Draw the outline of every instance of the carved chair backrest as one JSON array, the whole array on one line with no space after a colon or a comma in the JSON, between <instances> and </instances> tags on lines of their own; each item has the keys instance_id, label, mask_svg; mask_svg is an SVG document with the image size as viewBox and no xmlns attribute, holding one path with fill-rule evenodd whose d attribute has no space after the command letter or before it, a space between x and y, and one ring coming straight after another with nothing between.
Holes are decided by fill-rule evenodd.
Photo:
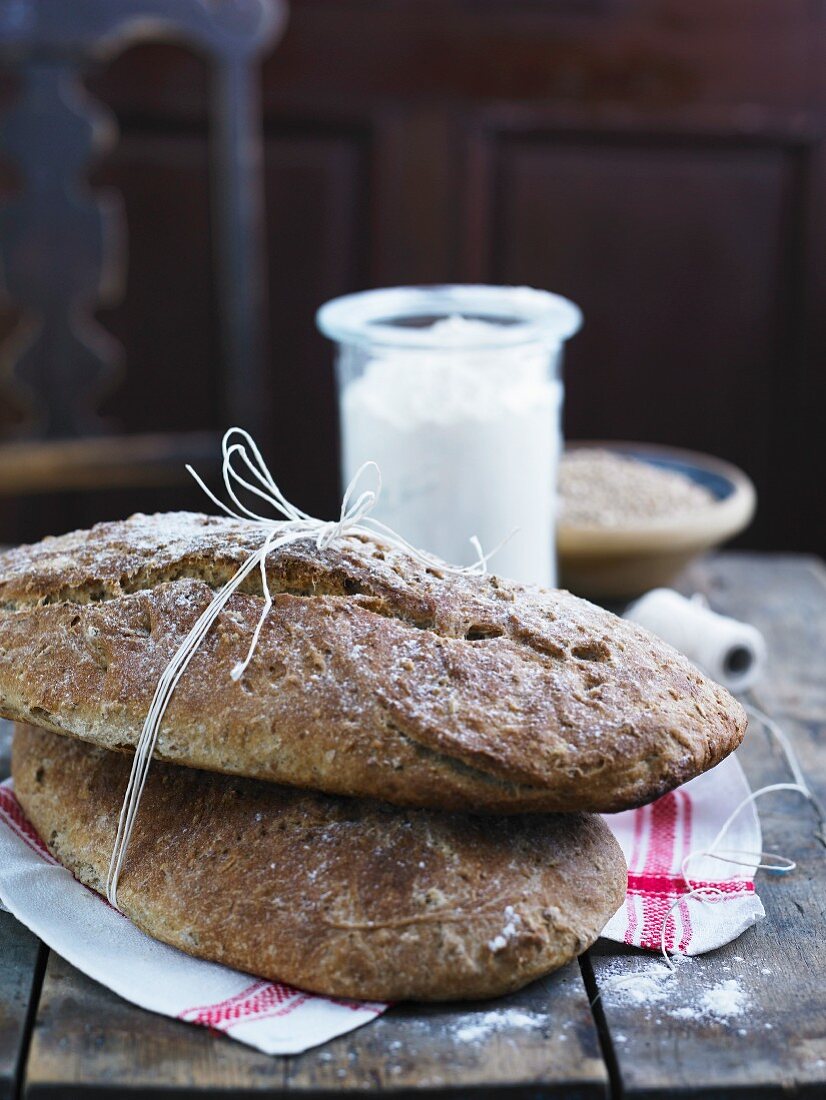
<instances>
[{"instance_id":1,"label":"carved chair backrest","mask_svg":"<svg viewBox=\"0 0 826 1100\"><path fill-rule=\"evenodd\" d=\"M20 91L0 127L0 151L16 165L21 190L0 209L0 287L22 313L21 325L0 350L0 369L17 402L27 408L26 435L42 439L75 438L101 431L96 404L121 370L122 352L114 339L94 321L94 309L117 300L123 291L124 221L118 194L94 192L82 186L92 158L116 140L117 127L109 111L89 97L80 80L88 66L139 41L162 38L181 41L206 55L211 65L213 92L211 119L211 197L215 235L216 279L223 345L224 411L228 419L260 431L264 276L260 112L257 58L276 41L285 24L286 0L8 0L0 5L0 62L19 73Z\"/></svg>"}]
</instances>

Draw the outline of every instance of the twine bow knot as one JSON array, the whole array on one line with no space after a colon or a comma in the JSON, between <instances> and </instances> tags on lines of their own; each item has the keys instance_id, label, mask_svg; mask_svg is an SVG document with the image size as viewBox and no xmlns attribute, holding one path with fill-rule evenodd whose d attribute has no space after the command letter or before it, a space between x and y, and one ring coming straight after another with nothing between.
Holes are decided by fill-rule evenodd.
<instances>
[{"instance_id":1,"label":"twine bow knot","mask_svg":"<svg viewBox=\"0 0 826 1100\"><path fill-rule=\"evenodd\" d=\"M478 557L469 567L450 566L434 556L409 544L404 538L371 515L381 492L381 474L375 461L361 465L345 491L338 520L318 520L289 502L277 485L251 435L240 428L231 428L225 433L222 443L222 471L224 484L233 507L219 499L191 466L185 467L216 506L232 519L258 524L264 535L262 545L252 552L232 577L220 588L178 648L160 678L137 744L132 769L119 819L116 837L107 877L107 899L116 909L118 883L163 718L177 685L201 643L232 595L257 567L260 571L264 604L244 660L237 663L230 673L234 682L242 678L254 654L273 602L265 567L270 554L294 542L311 539L320 551L347 537L364 538L405 553L425 565L437 567L441 572L457 575L485 575L489 558L499 547L485 556L475 535L471 540ZM247 506L237 494L241 489L264 501L277 515L260 514ZM376 486L359 489L361 479L373 472Z\"/></svg>"}]
</instances>

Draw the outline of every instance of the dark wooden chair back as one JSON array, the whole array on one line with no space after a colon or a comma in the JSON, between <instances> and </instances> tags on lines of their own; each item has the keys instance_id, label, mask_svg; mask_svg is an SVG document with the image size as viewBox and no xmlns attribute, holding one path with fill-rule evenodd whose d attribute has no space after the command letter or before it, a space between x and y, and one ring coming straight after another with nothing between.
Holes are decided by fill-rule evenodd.
<instances>
[{"instance_id":1,"label":"dark wooden chair back","mask_svg":"<svg viewBox=\"0 0 826 1100\"><path fill-rule=\"evenodd\" d=\"M152 38L176 39L205 54L212 68L211 189L218 296L223 346L224 416L255 431L260 429L265 267L261 179L261 131L257 60L277 39L285 24L286 0L16 0L0 5L0 60L19 75L19 92L0 129L0 149L16 168L20 191L0 209L0 286L23 317L17 330L0 350L0 365L7 398L25 411L18 438L0 447L0 493L24 493L108 485L162 484L177 477L185 462L216 456L215 440L211 432L122 438L98 415L99 402L124 370L122 348L94 319L95 309L116 302L124 292L125 223L118 194L92 191L84 181L92 160L116 141L115 119L83 89L82 78L90 66L134 43Z\"/></svg>"}]
</instances>

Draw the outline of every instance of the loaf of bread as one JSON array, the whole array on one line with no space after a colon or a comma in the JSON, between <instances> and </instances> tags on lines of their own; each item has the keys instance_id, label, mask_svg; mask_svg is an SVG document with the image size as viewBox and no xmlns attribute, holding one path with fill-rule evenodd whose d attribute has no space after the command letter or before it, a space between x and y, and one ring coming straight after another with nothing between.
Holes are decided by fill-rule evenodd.
<instances>
[{"instance_id":1,"label":"loaf of bread","mask_svg":"<svg viewBox=\"0 0 826 1100\"><path fill-rule=\"evenodd\" d=\"M349 537L320 552L309 538L270 555L268 573L274 600L252 662L239 682L229 672L246 654L263 602L257 572L235 594L202 644L176 690L161 729L156 755L171 762L340 794L373 797L403 805L474 811L616 811L646 803L717 763L739 744L747 724L742 707L678 653L643 630L563 591L547 591L498 579L450 575L363 539ZM185 513L134 517L6 552L0 558L0 714L114 749L129 750L135 745L158 679L190 629L221 586L263 539L255 524Z\"/></svg>"},{"instance_id":2,"label":"loaf of bread","mask_svg":"<svg viewBox=\"0 0 826 1100\"><path fill-rule=\"evenodd\" d=\"M142 930L193 955L323 994L374 1000L433 1000L486 997L506 993L564 964L592 943L625 896L626 872L621 850L600 817L584 814L486 818L393 807L156 763L151 771L119 887L119 907ZM123 791L129 772L129 758L41 730L17 726L12 763L16 794L27 816L55 856L84 883L102 894Z\"/></svg>"}]
</instances>

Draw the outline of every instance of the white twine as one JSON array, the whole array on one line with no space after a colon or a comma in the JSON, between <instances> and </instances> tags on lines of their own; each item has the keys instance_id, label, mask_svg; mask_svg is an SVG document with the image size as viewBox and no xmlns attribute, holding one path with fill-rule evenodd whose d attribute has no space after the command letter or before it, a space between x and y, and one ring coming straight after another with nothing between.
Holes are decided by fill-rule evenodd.
<instances>
[{"instance_id":1,"label":"white twine","mask_svg":"<svg viewBox=\"0 0 826 1100\"><path fill-rule=\"evenodd\" d=\"M788 737L779 725L759 708L744 702L744 709L770 733L779 745L794 779L794 783L778 783L767 785L752 792L738 804L723 824L709 847L688 853L681 863L681 873L688 890L677 898L668 908L662 920L660 935L660 950L667 969L662 979L673 977L686 958L680 951L669 955L666 943L667 926L673 910L686 901L694 897L702 903L715 903L728 896L725 891L715 886L703 885L695 886L688 873L688 868L692 860L704 857L734 865L766 870L778 874L788 874L798 866L794 860L775 852L751 852L719 847L736 819L745 808L766 794L784 790L800 793L813 805L819 819L817 836L822 839L826 834L826 812L807 784L796 753ZM593 1005L606 993L627 985L632 985L642 977L651 977L651 972L634 972L607 978L591 1004Z\"/></svg>"},{"instance_id":2,"label":"white twine","mask_svg":"<svg viewBox=\"0 0 826 1100\"><path fill-rule=\"evenodd\" d=\"M778 874L788 874L798 866L794 860L775 852L753 852L719 847L736 819L745 808L767 794L779 791L793 791L802 795L814 806L819 818L819 832L824 830L824 810L806 782L796 753L789 739L777 722L753 705L744 702L744 709L772 735L782 750L795 782L769 784L754 791L741 801L728 817L707 849L691 851L681 862L681 873L688 890L669 906L661 925L660 946L665 963L673 973L676 969L666 945L666 930L668 921L674 909L688 899L694 897L702 902L713 903L726 896L725 890L712 886L695 886L688 874L688 868L693 859L710 858L733 865L765 870Z\"/></svg>"},{"instance_id":3,"label":"white twine","mask_svg":"<svg viewBox=\"0 0 826 1100\"><path fill-rule=\"evenodd\" d=\"M107 877L106 892L110 904L116 908L118 885L164 715L176 687L213 623L238 587L258 567L265 602L246 655L230 672L235 682L243 676L255 652L261 632L272 605L266 565L270 553L300 540L312 540L320 551L345 538L369 539L379 545L402 551L424 565L452 575L485 575L489 560L504 543L485 556L475 535L470 541L478 556L473 565L462 567L450 566L440 559L411 545L400 535L370 515L380 496L381 476L377 464L369 461L359 468L344 494L338 521L323 521L309 515L288 502L272 477L251 435L237 426L226 431L222 443L224 486L235 508L220 501L191 466L185 467L220 511L235 519L260 525L263 542L220 589L185 638L160 677L138 741L120 815ZM236 486L265 501L282 519L252 511L239 499ZM375 471L376 485L358 492L358 485L364 474Z\"/></svg>"}]
</instances>

